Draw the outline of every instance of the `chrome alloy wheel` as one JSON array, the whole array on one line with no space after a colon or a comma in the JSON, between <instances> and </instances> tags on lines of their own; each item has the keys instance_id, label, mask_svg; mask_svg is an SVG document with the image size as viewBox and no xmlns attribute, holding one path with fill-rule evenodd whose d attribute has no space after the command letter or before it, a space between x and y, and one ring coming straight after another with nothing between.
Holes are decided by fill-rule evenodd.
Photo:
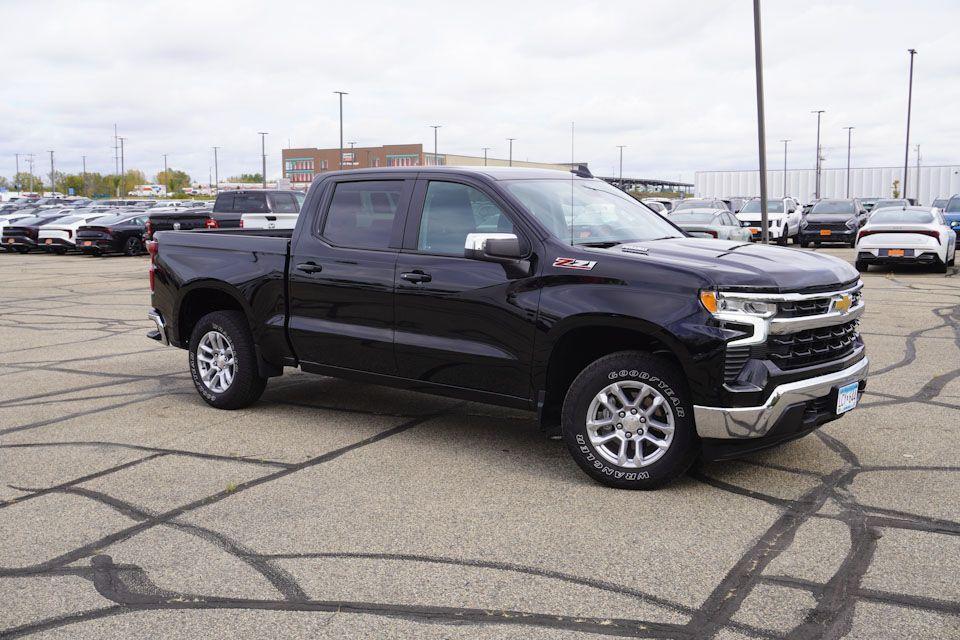
<instances>
[{"instance_id":1,"label":"chrome alloy wheel","mask_svg":"<svg viewBox=\"0 0 960 640\"><path fill-rule=\"evenodd\" d=\"M610 463L622 468L636 468L650 465L662 457L670 447L675 429L674 415L667 399L655 389L641 382L628 380L614 383L601 390L590 403L586 418L587 433L591 443L599 454Z\"/></svg>"},{"instance_id":2,"label":"chrome alloy wheel","mask_svg":"<svg viewBox=\"0 0 960 640\"><path fill-rule=\"evenodd\" d=\"M200 339L196 352L197 365L201 380L206 388L215 393L222 393L228 389L232 383L236 372L236 360L233 346L225 335L217 331L209 331Z\"/></svg>"}]
</instances>

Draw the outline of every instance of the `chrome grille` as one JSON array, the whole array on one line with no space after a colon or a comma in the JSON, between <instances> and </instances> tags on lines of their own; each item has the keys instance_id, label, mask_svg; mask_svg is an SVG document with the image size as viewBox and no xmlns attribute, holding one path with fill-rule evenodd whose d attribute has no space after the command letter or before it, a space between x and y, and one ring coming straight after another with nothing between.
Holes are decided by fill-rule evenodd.
<instances>
[{"instance_id":1,"label":"chrome grille","mask_svg":"<svg viewBox=\"0 0 960 640\"><path fill-rule=\"evenodd\" d=\"M854 352L859 341L857 330L857 321L852 321L844 324L807 330L789 334L771 336L767 343L769 359L782 369L791 369L818 364L840 359Z\"/></svg>"}]
</instances>

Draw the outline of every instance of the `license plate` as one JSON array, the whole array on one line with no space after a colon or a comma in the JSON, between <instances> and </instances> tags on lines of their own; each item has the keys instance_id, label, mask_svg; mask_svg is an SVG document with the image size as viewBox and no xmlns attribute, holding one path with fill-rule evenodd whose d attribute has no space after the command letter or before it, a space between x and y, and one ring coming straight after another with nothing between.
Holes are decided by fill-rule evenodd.
<instances>
[{"instance_id":1,"label":"license plate","mask_svg":"<svg viewBox=\"0 0 960 640\"><path fill-rule=\"evenodd\" d=\"M836 413L839 415L849 411L856 407L858 398L859 382L856 381L843 386L838 389Z\"/></svg>"},{"instance_id":2,"label":"license plate","mask_svg":"<svg viewBox=\"0 0 960 640\"><path fill-rule=\"evenodd\" d=\"M48 238L48 239L45 240L45 244L48 245L49 245L53 244L53 240Z\"/></svg>"},{"instance_id":3,"label":"license plate","mask_svg":"<svg viewBox=\"0 0 960 640\"><path fill-rule=\"evenodd\" d=\"M15 243L15 239L11 238L7 240L8 244L13 244Z\"/></svg>"},{"instance_id":4,"label":"license plate","mask_svg":"<svg viewBox=\"0 0 960 640\"><path fill-rule=\"evenodd\" d=\"M905 251L902 249L889 249L888 252L888 256L893 257L902 257L905 255Z\"/></svg>"},{"instance_id":5,"label":"license plate","mask_svg":"<svg viewBox=\"0 0 960 640\"><path fill-rule=\"evenodd\" d=\"M832 232L832 231L828 229L824 229L820 231L820 235L823 236L830 236Z\"/></svg>"},{"instance_id":6,"label":"license plate","mask_svg":"<svg viewBox=\"0 0 960 640\"><path fill-rule=\"evenodd\" d=\"M92 246L92 241L87 240L89 241L83 241L83 246Z\"/></svg>"},{"instance_id":7,"label":"license plate","mask_svg":"<svg viewBox=\"0 0 960 640\"><path fill-rule=\"evenodd\" d=\"M758 234L760 233L760 229L758 228L751 228L749 229L752 235L753 234Z\"/></svg>"}]
</instances>

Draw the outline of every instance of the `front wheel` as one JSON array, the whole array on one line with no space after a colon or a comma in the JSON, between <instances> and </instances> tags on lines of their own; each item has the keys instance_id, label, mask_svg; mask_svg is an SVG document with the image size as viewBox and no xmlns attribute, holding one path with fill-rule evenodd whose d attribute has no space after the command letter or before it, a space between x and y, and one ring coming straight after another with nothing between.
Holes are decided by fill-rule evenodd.
<instances>
[{"instance_id":1,"label":"front wheel","mask_svg":"<svg viewBox=\"0 0 960 640\"><path fill-rule=\"evenodd\" d=\"M691 404L684 377L678 367L665 360L642 352L624 351L605 356L588 365L572 383L564 401L562 415L563 438L573 458L586 473L599 482L611 487L629 489L655 489L685 473L694 461L698 448Z\"/></svg>"},{"instance_id":2,"label":"front wheel","mask_svg":"<svg viewBox=\"0 0 960 640\"><path fill-rule=\"evenodd\" d=\"M265 389L267 378L260 376L253 338L243 313L234 311L218 311L203 316L193 329L189 343L189 367L195 387L203 399L212 407L229 410L246 407L259 399Z\"/></svg>"},{"instance_id":3,"label":"front wheel","mask_svg":"<svg viewBox=\"0 0 960 640\"><path fill-rule=\"evenodd\" d=\"M786 231L784 231L777 239L777 244L780 246L786 246L787 244L788 239L786 235Z\"/></svg>"}]
</instances>

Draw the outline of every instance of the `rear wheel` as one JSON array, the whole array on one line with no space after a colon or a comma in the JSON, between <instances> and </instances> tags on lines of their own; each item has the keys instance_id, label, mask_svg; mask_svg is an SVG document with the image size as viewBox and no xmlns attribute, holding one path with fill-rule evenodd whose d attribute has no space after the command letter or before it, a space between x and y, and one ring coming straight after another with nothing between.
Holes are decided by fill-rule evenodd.
<instances>
[{"instance_id":1,"label":"rear wheel","mask_svg":"<svg viewBox=\"0 0 960 640\"><path fill-rule=\"evenodd\" d=\"M934 264L934 271L937 273L947 273L948 264L942 261L938 258L936 258Z\"/></svg>"},{"instance_id":2,"label":"rear wheel","mask_svg":"<svg viewBox=\"0 0 960 640\"><path fill-rule=\"evenodd\" d=\"M683 374L670 362L643 352L625 351L604 356L587 366L572 383L564 401L562 415L563 438L574 460L592 478L608 486L627 489L654 489L684 474L694 461L698 446L692 414L692 407Z\"/></svg>"},{"instance_id":3,"label":"rear wheel","mask_svg":"<svg viewBox=\"0 0 960 640\"><path fill-rule=\"evenodd\" d=\"M29 248L27 247L22 246L18 246L14 248L16 252L21 254L25 254L29 252Z\"/></svg>"},{"instance_id":4,"label":"rear wheel","mask_svg":"<svg viewBox=\"0 0 960 640\"><path fill-rule=\"evenodd\" d=\"M124 244L124 254L128 256L134 256L142 253L142 245L139 239L132 235Z\"/></svg>"},{"instance_id":5,"label":"rear wheel","mask_svg":"<svg viewBox=\"0 0 960 640\"><path fill-rule=\"evenodd\" d=\"M205 315L194 327L189 344L189 367L195 387L203 399L213 407L221 409L237 409L249 406L261 397L268 379L260 376L253 338L244 314L234 311L220 311Z\"/></svg>"}]
</instances>

